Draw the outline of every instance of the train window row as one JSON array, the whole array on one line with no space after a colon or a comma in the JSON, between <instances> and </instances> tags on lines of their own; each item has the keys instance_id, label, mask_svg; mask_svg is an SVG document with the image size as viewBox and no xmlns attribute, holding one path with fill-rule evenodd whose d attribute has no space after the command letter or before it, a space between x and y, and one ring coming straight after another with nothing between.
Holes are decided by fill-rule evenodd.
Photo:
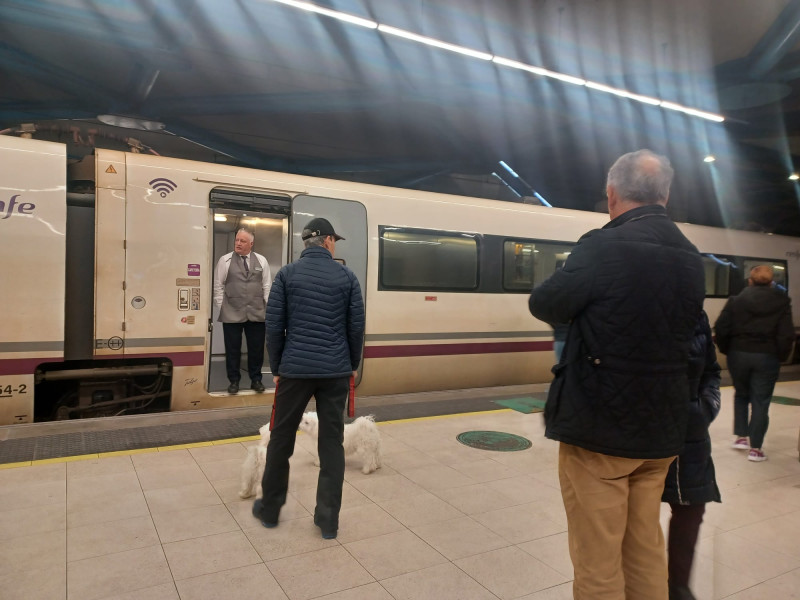
<instances>
[{"instance_id":1,"label":"train window row","mask_svg":"<svg viewBox=\"0 0 800 600\"><path fill-rule=\"evenodd\" d=\"M787 261L783 260L714 254L703 254L706 288L706 297L719 298L737 294L746 286L750 271L754 266L768 264L773 268L775 285L784 290L788 289Z\"/></svg>"},{"instance_id":2,"label":"train window row","mask_svg":"<svg viewBox=\"0 0 800 600\"><path fill-rule=\"evenodd\" d=\"M440 291L494 293L527 293L563 265L574 244L495 236L402 227L380 226L379 230L380 242L379 275L379 289L402 291Z\"/></svg>"},{"instance_id":3,"label":"train window row","mask_svg":"<svg viewBox=\"0 0 800 600\"><path fill-rule=\"evenodd\" d=\"M439 291L493 293L528 293L563 265L575 245L568 242L547 241L403 227L380 226L379 289L402 291ZM769 264L773 268L777 285L787 290L787 262L782 260L725 255L703 254L707 297L718 298L736 294L746 286L750 268L760 264Z\"/></svg>"}]
</instances>

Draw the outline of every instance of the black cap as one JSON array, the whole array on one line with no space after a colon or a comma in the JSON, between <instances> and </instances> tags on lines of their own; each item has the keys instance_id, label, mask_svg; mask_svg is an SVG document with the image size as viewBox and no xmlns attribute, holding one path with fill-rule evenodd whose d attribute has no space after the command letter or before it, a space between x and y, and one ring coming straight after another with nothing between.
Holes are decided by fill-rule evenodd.
<instances>
[{"instance_id":1,"label":"black cap","mask_svg":"<svg viewBox=\"0 0 800 600\"><path fill-rule=\"evenodd\" d=\"M306 240L313 237L322 236L333 236L336 241L346 239L339 235L336 234L330 222L324 218L314 218L305 227L302 232L301 237L302 240Z\"/></svg>"}]
</instances>

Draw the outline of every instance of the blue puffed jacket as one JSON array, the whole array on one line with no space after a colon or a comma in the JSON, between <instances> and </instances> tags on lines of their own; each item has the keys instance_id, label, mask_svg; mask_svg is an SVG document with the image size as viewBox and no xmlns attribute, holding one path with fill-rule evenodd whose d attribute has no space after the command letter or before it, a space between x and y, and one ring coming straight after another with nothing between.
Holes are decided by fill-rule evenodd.
<instances>
[{"instance_id":1,"label":"blue puffed jacket","mask_svg":"<svg viewBox=\"0 0 800 600\"><path fill-rule=\"evenodd\" d=\"M358 280L350 269L334 260L330 252L323 247L313 246L305 249L298 260L281 268L272 285L267 305L266 316L267 349L272 374L289 378L329 378L350 376L360 363L365 324L364 304Z\"/></svg>"},{"instance_id":2,"label":"blue puffed jacket","mask_svg":"<svg viewBox=\"0 0 800 600\"><path fill-rule=\"evenodd\" d=\"M709 323L704 312L697 326L690 350L688 374L691 394L689 398L689 413L685 445L682 452L670 466L666 479L662 501L680 504L696 504L714 501L721 502L720 493L716 482L714 465L711 455L711 441L708 429L710 424L718 414L720 409L720 367L717 361Z\"/></svg>"}]
</instances>

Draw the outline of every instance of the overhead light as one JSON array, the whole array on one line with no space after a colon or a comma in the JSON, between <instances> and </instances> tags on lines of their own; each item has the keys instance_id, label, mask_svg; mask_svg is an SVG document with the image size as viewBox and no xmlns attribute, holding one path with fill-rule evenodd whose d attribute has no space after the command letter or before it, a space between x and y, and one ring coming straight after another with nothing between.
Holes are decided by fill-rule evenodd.
<instances>
[{"instance_id":1,"label":"overhead light","mask_svg":"<svg viewBox=\"0 0 800 600\"><path fill-rule=\"evenodd\" d=\"M130 129L146 131L161 131L165 129L165 124L160 122L131 116L107 114L101 114L96 117L99 121L107 125Z\"/></svg>"},{"instance_id":2,"label":"overhead light","mask_svg":"<svg viewBox=\"0 0 800 600\"><path fill-rule=\"evenodd\" d=\"M800 179L800 175L799 175L796 173L792 173L789 177L788 179L794 181Z\"/></svg>"},{"instance_id":3,"label":"overhead light","mask_svg":"<svg viewBox=\"0 0 800 600\"><path fill-rule=\"evenodd\" d=\"M225 215L221 214L215 214L214 216L214 220L218 222L225 222L227 221L227 217Z\"/></svg>"},{"instance_id":4,"label":"overhead light","mask_svg":"<svg viewBox=\"0 0 800 600\"><path fill-rule=\"evenodd\" d=\"M493 60L493 55L491 54L452 44L394 27L383 25L378 25L379 31L435 47L466 55L475 58L488 61Z\"/></svg>"},{"instance_id":5,"label":"overhead light","mask_svg":"<svg viewBox=\"0 0 800 600\"><path fill-rule=\"evenodd\" d=\"M709 163L715 162L716 159L714 155L709 154L703 158L704 162Z\"/></svg>"},{"instance_id":6,"label":"overhead light","mask_svg":"<svg viewBox=\"0 0 800 600\"><path fill-rule=\"evenodd\" d=\"M306 2L294 0L273 0L273 1L300 9L319 14L340 20L372 29L378 28L378 24L373 21L345 13L329 9Z\"/></svg>"},{"instance_id":7,"label":"overhead light","mask_svg":"<svg viewBox=\"0 0 800 600\"><path fill-rule=\"evenodd\" d=\"M717 122L722 122L726 119L721 115L699 110L649 96L633 93L626 90L591 81L578 77L494 55L490 53L453 44L409 31L378 23L374 21L322 7L310 2L295 0L271 0L278 3L312 12L372 29L377 29L382 33L396 36L420 43L454 52L507 67L523 70L534 74L581 86L638 102L680 112L687 115Z\"/></svg>"},{"instance_id":8,"label":"overhead light","mask_svg":"<svg viewBox=\"0 0 800 600\"><path fill-rule=\"evenodd\" d=\"M717 122L725 121L723 116L694 109L670 102L666 101L662 101L660 105L662 108L676 111Z\"/></svg>"},{"instance_id":9,"label":"overhead light","mask_svg":"<svg viewBox=\"0 0 800 600\"><path fill-rule=\"evenodd\" d=\"M499 163L502 166L515 178L519 178L519 176L508 164L501 160Z\"/></svg>"}]
</instances>

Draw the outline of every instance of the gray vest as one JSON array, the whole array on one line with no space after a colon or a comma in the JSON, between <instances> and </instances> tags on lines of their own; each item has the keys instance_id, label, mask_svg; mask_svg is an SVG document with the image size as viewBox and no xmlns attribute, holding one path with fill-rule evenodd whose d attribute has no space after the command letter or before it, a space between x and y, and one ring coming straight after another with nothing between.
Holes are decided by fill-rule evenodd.
<instances>
[{"instance_id":1,"label":"gray vest","mask_svg":"<svg viewBox=\"0 0 800 600\"><path fill-rule=\"evenodd\" d=\"M249 274L245 272L242 257L234 252L231 257L227 275L224 285L223 299L218 321L230 323L242 323L248 321L259 321L263 322L265 318L266 304L263 297L262 279L263 275L263 267L252 251L247 259L249 270Z\"/></svg>"}]
</instances>

